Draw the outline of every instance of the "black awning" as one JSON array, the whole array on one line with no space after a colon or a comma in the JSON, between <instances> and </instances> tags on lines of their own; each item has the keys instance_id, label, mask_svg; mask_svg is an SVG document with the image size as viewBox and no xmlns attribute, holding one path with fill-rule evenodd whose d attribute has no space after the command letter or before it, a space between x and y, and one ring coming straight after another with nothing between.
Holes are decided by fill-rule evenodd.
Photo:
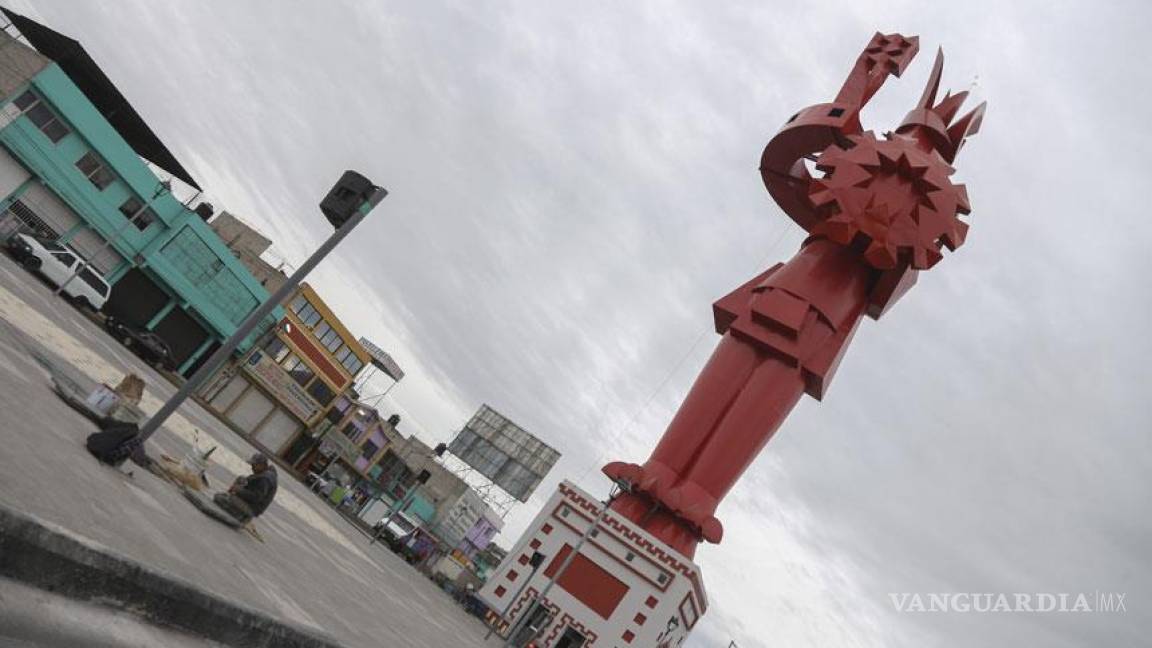
<instances>
[{"instance_id":1,"label":"black awning","mask_svg":"<svg viewBox=\"0 0 1152 648\"><path fill-rule=\"evenodd\" d=\"M199 191L200 186L160 140L79 42L3 7L2 12L40 53L54 61L87 97L107 120L139 155Z\"/></svg>"}]
</instances>

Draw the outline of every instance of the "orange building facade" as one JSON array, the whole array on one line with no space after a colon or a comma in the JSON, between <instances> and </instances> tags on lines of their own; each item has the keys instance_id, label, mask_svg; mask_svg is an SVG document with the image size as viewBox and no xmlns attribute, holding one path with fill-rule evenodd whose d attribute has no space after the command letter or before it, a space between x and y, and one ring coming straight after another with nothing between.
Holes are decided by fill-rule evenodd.
<instances>
[{"instance_id":1,"label":"orange building facade","mask_svg":"<svg viewBox=\"0 0 1152 648\"><path fill-rule=\"evenodd\" d=\"M260 345L219 376L201 396L208 406L269 453L288 458L301 454L313 445L315 437L325 432L344 417L344 413L334 407L352 387L358 374L370 361L369 354L310 285L304 283L285 304L285 316Z\"/></svg>"}]
</instances>

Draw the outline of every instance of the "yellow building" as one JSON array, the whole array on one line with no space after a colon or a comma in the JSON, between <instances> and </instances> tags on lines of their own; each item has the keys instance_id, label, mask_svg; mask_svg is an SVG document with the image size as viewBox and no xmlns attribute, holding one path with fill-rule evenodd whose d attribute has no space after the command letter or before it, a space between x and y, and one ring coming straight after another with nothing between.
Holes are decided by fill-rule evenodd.
<instances>
[{"instance_id":1,"label":"yellow building","mask_svg":"<svg viewBox=\"0 0 1152 648\"><path fill-rule=\"evenodd\" d=\"M286 314L263 344L240 361L239 365L222 375L202 396L209 406L268 452L284 456L292 456L296 447L303 453L312 445L311 427L321 432L344 417L344 412L332 408L340 395L353 386L357 375L370 361L370 354L347 329L315 291L306 282L285 302Z\"/></svg>"}]
</instances>

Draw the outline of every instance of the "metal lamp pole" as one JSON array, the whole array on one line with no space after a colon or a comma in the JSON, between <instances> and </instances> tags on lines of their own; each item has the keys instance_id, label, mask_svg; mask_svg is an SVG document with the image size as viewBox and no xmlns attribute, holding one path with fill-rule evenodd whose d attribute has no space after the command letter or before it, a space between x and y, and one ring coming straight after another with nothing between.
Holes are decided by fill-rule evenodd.
<instances>
[{"instance_id":1,"label":"metal lamp pole","mask_svg":"<svg viewBox=\"0 0 1152 648\"><path fill-rule=\"evenodd\" d=\"M149 208L150 202L155 200L166 192L171 192L171 183L163 180L153 195L151 201L147 201L128 218L113 234L112 238L107 238L94 254L93 258L97 257L119 240L129 225L134 225L136 218ZM72 273L55 291L55 295L61 295L67 286L87 267L91 264L82 258L78 258L80 262L75 268Z\"/></svg>"},{"instance_id":2,"label":"metal lamp pole","mask_svg":"<svg viewBox=\"0 0 1152 648\"><path fill-rule=\"evenodd\" d=\"M350 193L344 186L350 173L358 177L357 186L367 185L369 189L358 192L359 205L337 227L335 231L296 271L291 277L241 323L234 332L219 348L152 417L142 425L139 437L141 443L151 437L178 407L210 376L216 371L258 324L298 286L306 275L344 239L388 193L385 189L372 185L365 177L347 171L328 198L343 190Z\"/></svg>"},{"instance_id":3,"label":"metal lamp pole","mask_svg":"<svg viewBox=\"0 0 1152 648\"><path fill-rule=\"evenodd\" d=\"M534 552L529 564L532 568L528 577L524 579L514 595L509 600L500 616L500 622L505 618L509 610L543 563L545 556L538 552ZM496 630L496 626L490 625L488 632L483 639L487 641ZM499 625L498 621L495 625Z\"/></svg>"},{"instance_id":4,"label":"metal lamp pole","mask_svg":"<svg viewBox=\"0 0 1152 648\"><path fill-rule=\"evenodd\" d=\"M609 506L616 494L616 488L615 484L606 501L602 503L602 507L596 518L585 530L570 552L561 563L557 570L530 602L521 616L513 625L508 634L504 644L505 648L514 647L514 641L518 632L528 621L540 601L545 599L547 594L555 583L565 572L588 539L593 531L598 528L606 515Z\"/></svg>"}]
</instances>

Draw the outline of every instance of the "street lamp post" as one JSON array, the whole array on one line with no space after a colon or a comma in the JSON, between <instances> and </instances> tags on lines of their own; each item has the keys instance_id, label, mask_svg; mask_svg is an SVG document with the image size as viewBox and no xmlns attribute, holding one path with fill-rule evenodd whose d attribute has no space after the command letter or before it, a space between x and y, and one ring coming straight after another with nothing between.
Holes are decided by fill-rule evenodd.
<instances>
[{"instance_id":1,"label":"street lamp post","mask_svg":"<svg viewBox=\"0 0 1152 648\"><path fill-rule=\"evenodd\" d=\"M591 535L594 530L598 529L605 517L609 506L616 495L616 485L614 485L606 501L602 503L602 506L597 516L584 532L558 567L557 571L550 577L539 592L531 598L525 610L511 627L504 643L505 648L513 648L519 631L525 625L540 602L544 601L551 588L565 572L578 554Z\"/></svg>"},{"instance_id":2,"label":"street lamp post","mask_svg":"<svg viewBox=\"0 0 1152 648\"><path fill-rule=\"evenodd\" d=\"M353 171L346 171L321 204L321 210L336 229L332 235L262 304L249 314L233 333L219 348L142 427L138 438L141 444L152 436L167 419L204 381L216 371L257 325L300 284L304 277L348 235L387 194L386 190L373 184L365 177Z\"/></svg>"},{"instance_id":3,"label":"street lamp post","mask_svg":"<svg viewBox=\"0 0 1152 648\"><path fill-rule=\"evenodd\" d=\"M489 626L488 632L484 638L486 642L496 630L496 628L506 617L510 609L543 563L546 557L539 552L534 551L529 561L531 571L527 578L523 579L515 594L508 601L495 624Z\"/></svg>"},{"instance_id":4,"label":"street lamp post","mask_svg":"<svg viewBox=\"0 0 1152 648\"><path fill-rule=\"evenodd\" d=\"M171 192L171 185L169 181L164 181L159 184L150 201L146 201L114 232L112 237L106 239L92 256L96 258L121 238L129 225L135 225L136 219L150 207L150 202L154 201L165 192ZM92 264L80 257L79 262L69 277L61 283L55 292L56 295L61 295L67 286L87 267Z\"/></svg>"}]
</instances>

